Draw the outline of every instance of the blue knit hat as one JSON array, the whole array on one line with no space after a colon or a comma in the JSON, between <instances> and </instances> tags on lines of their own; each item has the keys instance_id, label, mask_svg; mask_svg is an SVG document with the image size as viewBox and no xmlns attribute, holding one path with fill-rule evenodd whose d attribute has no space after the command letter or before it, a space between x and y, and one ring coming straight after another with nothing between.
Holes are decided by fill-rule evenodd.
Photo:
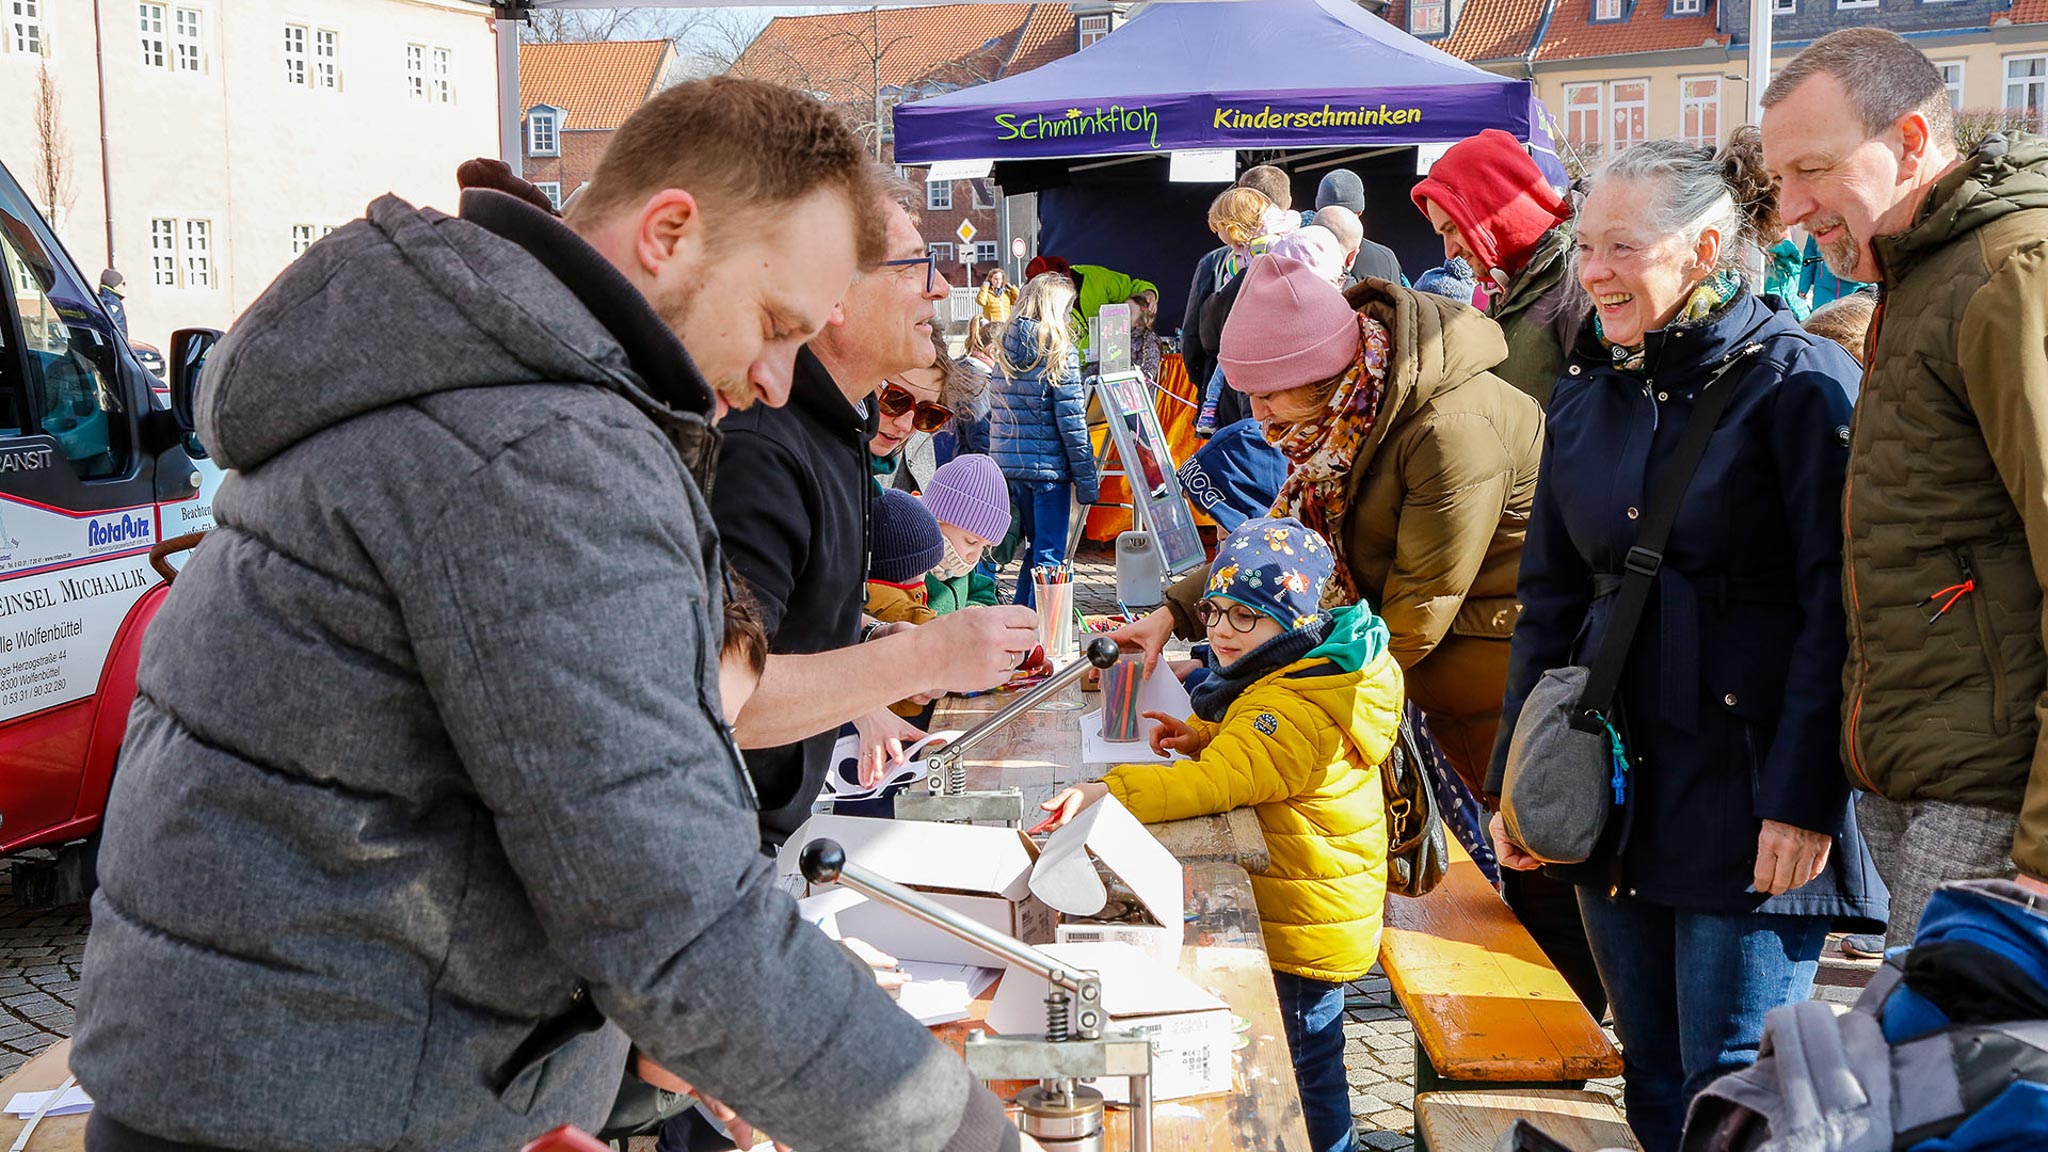
<instances>
[{"instance_id":1,"label":"blue knit hat","mask_svg":"<svg viewBox=\"0 0 2048 1152\"><path fill-rule=\"evenodd\" d=\"M872 513L872 549L868 579L898 584L905 584L923 577L944 559L944 540L935 517L917 498L900 490L886 489L874 501Z\"/></svg>"},{"instance_id":2,"label":"blue knit hat","mask_svg":"<svg viewBox=\"0 0 2048 1152\"><path fill-rule=\"evenodd\" d=\"M1205 591L1206 596L1225 597L1264 613L1290 631L1310 623L1319 614L1324 590L1334 573L1334 558L1325 539L1293 517L1247 520L1228 536L1211 568Z\"/></svg>"},{"instance_id":3,"label":"blue knit hat","mask_svg":"<svg viewBox=\"0 0 2048 1152\"><path fill-rule=\"evenodd\" d=\"M1467 261L1461 257L1452 257L1441 266L1423 273L1414 283L1416 291L1429 292L1470 305L1477 288L1477 278Z\"/></svg>"}]
</instances>

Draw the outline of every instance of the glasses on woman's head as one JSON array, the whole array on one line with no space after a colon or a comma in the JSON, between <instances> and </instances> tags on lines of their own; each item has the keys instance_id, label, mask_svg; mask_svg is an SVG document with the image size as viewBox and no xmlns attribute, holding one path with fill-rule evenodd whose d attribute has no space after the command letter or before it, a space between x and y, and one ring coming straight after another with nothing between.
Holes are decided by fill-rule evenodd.
<instances>
[{"instance_id":1,"label":"glasses on woman's head","mask_svg":"<svg viewBox=\"0 0 2048 1152\"><path fill-rule=\"evenodd\" d=\"M881 266L886 267L909 269L917 265L925 265L924 283L924 293L928 295L934 292L937 279L936 258L928 254L922 257L883 261Z\"/></svg>"},{"instance_id":2,"label":"glasses on woman's head","mask_svg":"<svg viewBox=\"0 0 2048 1152\"><path fill-rule=\"evenodd\" d=\"M1245 634L1255 628L1263 615L1256 610L1236 601L1205 598L1195 604L1196 617L1205 628L1214 628L1219 622L1227 620L1232 631Z\"/></svg>"},{"instance_id":3,"label":"glasses on woman's head","mask_svg":"<svg viewBox=\"0 0 2048 1152\"><path fill-rule=\"evenodd\" d=\"M906 388L894 382L886 382L878 401L880 411L885 417L896 418L908 412L913 413L912 426L917 432L933 433L942 427L954 416L951 409L939 403L921 400Z\"/></svg>"}]
</instances>

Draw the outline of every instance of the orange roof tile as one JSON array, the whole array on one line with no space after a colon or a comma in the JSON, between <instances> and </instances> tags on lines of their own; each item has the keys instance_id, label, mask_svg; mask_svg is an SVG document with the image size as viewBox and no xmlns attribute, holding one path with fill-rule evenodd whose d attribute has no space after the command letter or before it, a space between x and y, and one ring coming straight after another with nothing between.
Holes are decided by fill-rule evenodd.
<instances>
[{"instance_id":1,"label":"orange roof tile","mask_svg":"<svg viewBox=\"0 0 2048 1152\"><path fill-rule=\"evenodd\" d=\"M2014 24L2027 24L2048 22L2048 0L2015 0L2009 12L1996 14L2008 18Z\"/></svg>"},{"instance_id":2,"label":"orange roof tile","mask_svg":"<svg viewBox=\"0 0 2048 1152\"><path fill-rule=\"evenodd\" d=\"M1714 3L1703 3L1700 16L1667 17L1664 0L1623 0L1633 5L1626 20L1599 24L1589 22L1593 0L1557 0L1557 7L1535 59L1542 62L1632 53L1693 48L1709 43L1726 46L1730 38L1716 30Z\"/></svg>"},{"instance_id":3,"label":"orange roof tile","mask_svg":"<svg viewBox=\"0 0 2048 1152\"><path fill-rule=\"evenodd\" d=\"M1517 59L1526 55L1541 24L1545 0L1466 0L1456 26L1448 37L1434 42L1441 49L1467 61Z\"/></svg>"},{"instance_id":4,"label":"orange roof tile","mask_svg":"<svg viewBox=\"0 0 2048 1152\"><path fill-rule=\"evenodd\" d=\"M1005 76L1027 71L1072 54L1076 51L1077 39L1076 19L1071 7L1061 4L1040 4L1035 6L1017 41L1011 58L1003 72Z\"/></svg>"},{"instance_id":5,"label":"orange roof tile","mask_svg":"<svg viewBox=\"0 0 2048 1152\"><path fill-rule=\"evenodd\" d=\"M934 81L968 85L994 79L1073 51L1073 16L1063 7L1050 19L1033 18L1033 8L1054 8L1050 5L976 3L779 17L771 21L748 47L733 71L818 93L834 102L871 98L876 77L884 88ZM1066 29L1065 51L1056 51L1062 19ZM1021 35L1025 51L1012 60Z\"/></svg>"},{"instance_id":6,"label":"orange roof tile","mask_svg":"<svg viewBox=\"0 0 2048 1152\"><path fill-rule=\"evenodd\" d=\"M615 129L652 94L665 69L672 45L664 40L530 44L520 45L520 113L542 103L567 111L562 127L566 131Z\"/></svg>"}]
</instances>

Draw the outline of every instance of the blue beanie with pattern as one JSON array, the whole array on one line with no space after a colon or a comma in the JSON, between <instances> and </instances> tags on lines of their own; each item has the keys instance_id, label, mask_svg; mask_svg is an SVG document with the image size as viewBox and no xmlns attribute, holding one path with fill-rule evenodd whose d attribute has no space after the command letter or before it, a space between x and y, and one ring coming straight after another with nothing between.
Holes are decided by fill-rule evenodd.
<instances>
[{"instance_id":1,"label":"blue beanie with pattern","mask_svg":"<svg viewBox=\"0 0 2048 1152\"><path fill-rule=\"evenodd\" d=\"M1323 594L1334 573L1334 558L1326 539L1293 517L1247 520L1228 536L1211 568L1205 591L1206 596L1226 597L1269 616L1290 631L1307 625L1321 612Z\"/></svg>"}]
</instances>

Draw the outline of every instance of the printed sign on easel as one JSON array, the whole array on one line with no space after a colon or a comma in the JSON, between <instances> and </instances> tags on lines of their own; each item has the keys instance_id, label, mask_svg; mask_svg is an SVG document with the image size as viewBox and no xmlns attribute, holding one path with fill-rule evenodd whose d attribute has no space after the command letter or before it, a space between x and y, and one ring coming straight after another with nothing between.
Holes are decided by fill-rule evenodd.
<instances>
[{"instance_id":1,"label":"printed sign on easel","mask_svg":"<svg viewBox=\"0 0 2048 1152\"><path fill-rule=\"evenodd\" d=\"M1098 316L1102 373L1095 381L1096 393L1132 495L1136 520L1151 532L1169 578L1207 563L1207 557L1189 505L1181 489L1174 459L1150 395L1150 387L1131 362L1131 307L1127 304L1106 305Z\"/></svg>"}]
</instances>

